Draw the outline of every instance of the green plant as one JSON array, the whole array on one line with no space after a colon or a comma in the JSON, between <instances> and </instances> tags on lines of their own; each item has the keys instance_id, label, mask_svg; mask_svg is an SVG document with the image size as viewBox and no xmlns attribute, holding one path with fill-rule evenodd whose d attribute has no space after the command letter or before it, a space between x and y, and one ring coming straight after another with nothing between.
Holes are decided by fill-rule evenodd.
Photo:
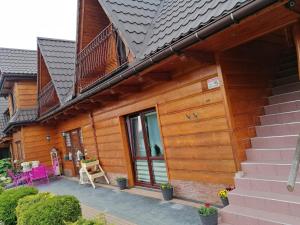
<instances>
[{"instance_id":1,"label":"green plant","mask_svg":"<svg viewBox=\"0 0 300 225\"><path fill-rule=\"evenodd\" d=\"M63 225L67 222L74 222L78 220L81 216L81 210L79 201L75 197L71 196L54 196L48 193L46 194L24 199L24 201L20 201L20 205L18 205L17 214L18 212L18 225Z\"/></svg>"},{"instance_id":2,"label":"green plant","mask_svg":"<svg viewBox=\"0 0 300 225\"><path fill-rule=\"evenodd\" d=\"M96 161L96 159L84 159L86 160L81 160L82 163L88 163Z\"/></svg>"},{"instance_id":3,"label":"green plant","mask_svg":"<svg viewBox=\"0 0 300 225\"><path fill-rule=\"evenodd\" d=\"M9 190L5 190L0 196L0 221L1 221L6 225L15 225L17 221L16 212L16 208L19 200L26 196L31 195L37 194L38 192L39 191L35 188L31 187L21 187L12 189Z\"/></svg>"},{"instance_id":4,"label":"green plant","mask_svg":"<svg viewBox=\"0 0 300 225\"><path fill-rule=\"evenodd\" d=\"M100 215L96 218L91 220L86 220L88 219L81 218L77 221L74 223L67 223L67 225L111 225L113 224L109 224L104 215Z\"/></svg>"},{"instance_id":5,"label":"green plant","mask_svg":"<svg viewBox=\"0 0 300 225\"><path fill-rule=\"evenodd\" d=\"M127 179L124 177L117 177L116 180L118 182L125 182Z\"/></svg>"},{"instance_id":6,"label":"green plant","mask_svg":"<svg viewBox=\"0 0 300 225\"><path fill-rule=\"evenodd\" d=\"M4 188L0 186L0 195L4 192Z\"/></svg>"},{"instance_id":7,"label":"green plant","mask_svg":"<svg viewBox=\"0 0 300 225\"><path fill-rule=\"evenodd\" d=\"M225 188L224 190L220 190L218 193L218 196L223 199L226 199L228 196L228 192Z\"/></svg>"},{"instance_id":8,"label":"green plant","mask_svg":"<svg viewBox=\"0 0 300 225\"><path fill-rule=\"evenodd\" d=\"M203 206L202 206L198 209L198 213L201 215L206 217L207 216L213 215L217 213L217 209L213 207L211 207L211 205L207 203Z\"/></svg>"},{"instance_id":9,"label":"green plant","mask_svg":"<svg viewBox=\"0 0 300 225\"><path fill-rule=\"evenodd\" d=\"M50 198L54 196L54 195L51 194L46 192L47 193L39 193L35 195L33 195L27 196L19 200L18 203L16 210L17 220L17 224L20 225L24 225L28 222L25 221L27 220L25 211L27 210L33 205L39 202L48 200ZM25 218L24 216L25 214Z\"/></svg>"},{"instance_id":10,"label":"green plant","mask_svg":"<svg viewBox=\"0 0 300 225\"><path fill-rule=\"evenodd\" d=\"M0 160L0 176L8 177L7 176L7 171L8 169L12 169L12 165L10 159L4 159Z\"/></svg>"},{"instance_id":11,"label":"green plant","mask_svg":"<svg viewBox=\"0 0 300 225\"><path fill-rule=\"evenodd\" d=\"M160 186L162 190L171 189L174 187L169 183L164 183L166 184L161 184Z\"/></svg>"}]
</instances>

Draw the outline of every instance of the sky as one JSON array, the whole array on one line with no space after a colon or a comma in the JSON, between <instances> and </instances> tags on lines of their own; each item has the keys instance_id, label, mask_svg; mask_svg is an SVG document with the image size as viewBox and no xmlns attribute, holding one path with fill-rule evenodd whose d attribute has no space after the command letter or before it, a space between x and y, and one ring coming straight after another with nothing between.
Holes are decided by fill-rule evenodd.
<instances>
[{"instance_id":1,"label":"sky","mask_svg":"<svg viewBox=\"0 0 300 225\"><path fill-rule=\"evenodd\" d=\"M77 0L0 0L0 47L27 49L36 49L36 41L37 37L43 37L63 39L71 40L75 40L76 36L77 4Z\"/></svg>"}]
</instances>

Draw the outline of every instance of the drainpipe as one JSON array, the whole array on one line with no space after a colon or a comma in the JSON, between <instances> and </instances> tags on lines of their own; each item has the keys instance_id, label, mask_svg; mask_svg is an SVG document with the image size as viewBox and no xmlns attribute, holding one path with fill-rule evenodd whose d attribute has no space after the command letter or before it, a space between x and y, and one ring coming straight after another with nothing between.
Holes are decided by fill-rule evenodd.
<instances>
[{"instance_id":1,"label":"drainpipe","mask_svg":"<svg viewBox=\"0 0 300 225\"><path fill-rule=\"evenodd\" d=\"M93 134L94 139L96 148L97 158L99 161L100 164L99 148L99 147L96 134L95 125L94 119L93 112L90 112L89 115L91 126L92 126Z\"/></svg>"},{"instance_id":2,"label":"drainpipe","mask_svg":"<svg viewBox=\"0 0 300 225\"><path fill-rule=\"evenodd\" d=\"M124 71L110 77L105 80L95 84L95 85L85 92L72 100L66 103L64 106L53 111L49 114L42 117L38 120L40 121L44 120L72 105L76 104L93 95L98 92L108 88L134 75L155 64L192 45L204 40L210 36L225 29L230 26L237 23L243 19L266 7L279 1L280 0L255 0L226 16L218 20L207 25L203 28L198 31L191 34L187 37L174 43L167 48L160 51L153 56L141 61L125 70Z\"/></svg>"}]
</instances>

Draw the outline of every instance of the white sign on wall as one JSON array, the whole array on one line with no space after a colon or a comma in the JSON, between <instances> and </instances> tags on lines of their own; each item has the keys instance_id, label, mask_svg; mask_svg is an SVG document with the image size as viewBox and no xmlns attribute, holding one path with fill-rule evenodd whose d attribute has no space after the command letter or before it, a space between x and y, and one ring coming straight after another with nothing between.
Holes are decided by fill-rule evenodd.
<instances>
[{"instance_id":1,"label":"white sign on wall","mask_svg":"<svg viewBox=\"0 0 300 225\"><path fill-rule=\"evenodd\" d=\"M218 77L215 77L207 80L208 89L213 89L219 87L220 87L220 82Z\"/></svg>"}]
</instances>

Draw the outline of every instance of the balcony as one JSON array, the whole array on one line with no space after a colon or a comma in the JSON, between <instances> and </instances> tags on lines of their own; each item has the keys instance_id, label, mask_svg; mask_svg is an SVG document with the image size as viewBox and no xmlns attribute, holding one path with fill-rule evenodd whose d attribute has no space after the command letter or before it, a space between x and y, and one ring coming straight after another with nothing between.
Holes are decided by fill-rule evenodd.
<instances>
[{"instance_id":1,"label":"balcony","mask_svg":"<svg viewBox=\"0 0 300 225\"><path fill-rule=\"evenodd\" d=\"M42 115L59 106L59 100L53 83L50 81L49 83L44 86L41 90L38 98L39 110L39 114Z\"/></svg>"},{"instance_id":2,"label":"balcony","mask_svg":"<svg viewBox=\"0 0 300 225\"><path fill-rule=\"evenodd\" d=\"M111 74L115 72L122 67L127 64L128 60L126 54L125 47L123 43L112 24L108 26L86 46L77 56L76 70L77 82L77 86L80 93L92 86L97 82L107 77Z\"/></svg>"}]
</instances>

